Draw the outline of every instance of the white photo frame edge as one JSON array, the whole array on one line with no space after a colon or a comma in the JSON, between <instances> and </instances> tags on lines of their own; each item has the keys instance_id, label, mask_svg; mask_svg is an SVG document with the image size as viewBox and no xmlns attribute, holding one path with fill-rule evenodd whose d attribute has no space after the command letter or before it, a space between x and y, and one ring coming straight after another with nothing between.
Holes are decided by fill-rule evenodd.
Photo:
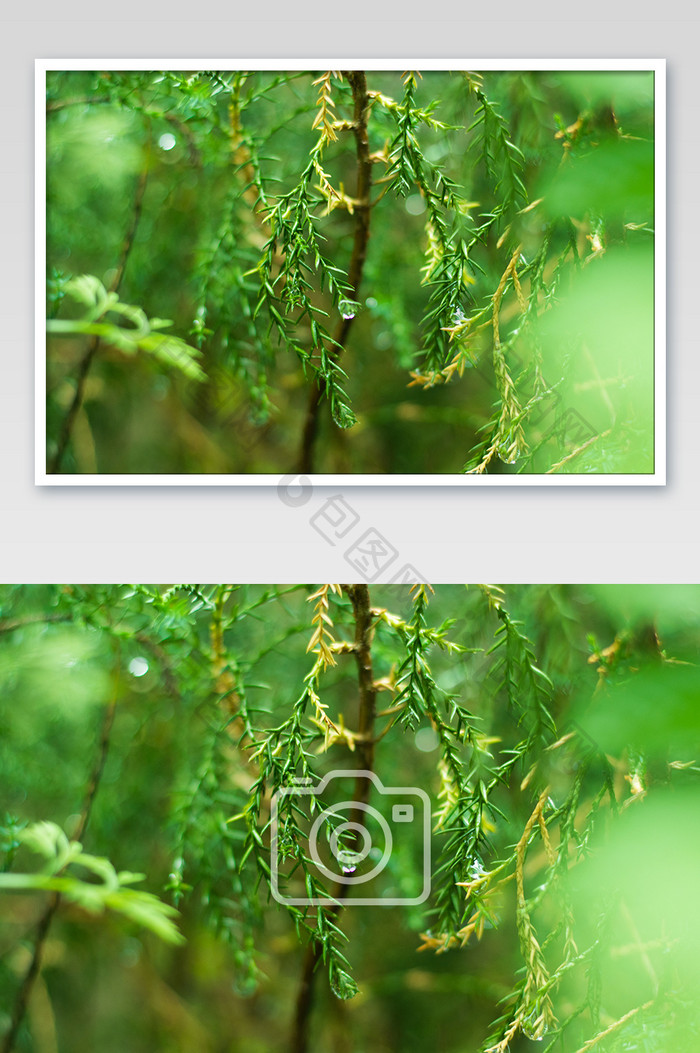
<instances>
[{"instance_id":1,"label":"white photo frame edge","mask_svg":"<svg viewBox=\"0 0 700 1053\"><path fill-rule=\"evenodd\" d=\"M424 59L411 57L400 59L296 58L282 59L136 59L36 58L35 68L35 486L281 486L295 479L318 486L462 486L466 487L575 486L664 486L666 482L666 121L666 60L662 58L574 59L528 58L490 59L478 58ZM654 201L655 217L654 260L654 472L646 474L596 474L477 476L458 473L437 475L408 474L314 475L307 477L285 474L186 475L118 474L50 475L46 470L46 347L45 342L46 200L45 73L56 70L87 70L194 69L204 66L209 69L293 70L316 69L322 66L330 68L364 68L372 70L420 69L425 71L450 69L625 71L654 72Z\"/></svg>"}]
</instances>

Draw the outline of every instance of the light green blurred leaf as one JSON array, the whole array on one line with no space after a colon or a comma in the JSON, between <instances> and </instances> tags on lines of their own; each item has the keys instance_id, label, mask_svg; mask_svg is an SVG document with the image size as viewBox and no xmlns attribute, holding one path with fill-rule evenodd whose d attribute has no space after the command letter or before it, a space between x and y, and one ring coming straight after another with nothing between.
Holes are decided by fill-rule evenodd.
<instances>
[{"instance_id":1,"label":"light green blurred leaf","mask_svg":"<svg viewBox=\"0 0 700 1053\"><path fill-rule=\"evenodd\" d=\"M563 290L553 309L544 315L538 324L545 374L555 380L565 378L560 389L568 402L599 432L620 423L632 427L648 441L638 442L639 456L636 464L633 452L629 472L647 472L653 469L651 459L654 413L654 262L652 246L639 246L633 249L618 247L593 260L573 277L569 288Z\"/></svg>"},{"instance_id":2,"label":"light green blurred leaf","mask_svg":"<svg viewBox=\"0 0 700 1053\"><path fill-rule=\"evenodd\" d=\"M553 218L564 215L582 219L587 213L613 220L651 221L653 214L654 168L654 146L652 142L617 137L608 139L579 156L569 157L559 166L550 182L541 187L538 195L544 198L542 208Z\"/></svg>"},{"instance_id":3,"label":"light green blurred leaf","mask_svg":"<svg viewBox=\"0 0 700 1053\"><path fill-rule=\"evenodd\" d=\"M153 355L153 357L167 367L173 367L177 369L190 379L201 381L206 379L205 375L196 360L201 353L176 336L156 333L152 333L139 341L139 349Z\"/></svg>"},{"instance_id":4,"label":"light green blurred leaf","mask_svg":"<svg viewBox=\"0 0 700 1053\"><path fill-rule=\"evenodd\" d=\"M664 937L668 942L677 941L684 962L697 972L700 960L700 902L697 892L700 869L700 839L693 835L700 812L700 797L696 791L675 792L660 790L626 810L612 827L609 836L596 855L572 873L579 894L592 912L600 908L601 901L611 894L620 896L641 939L650 941Z\"/></svg>"},{"instance_id":5,"label":"light green blurred leaf","mask_svg":"<svg viewBox=\"0 0 700 1053\"><path fill-rule=\"evenodd\" d=\"M563 84L578 101L580 108L595 107L610 102L618 118L636 109L647 109L652 105L654 93L654 72L627 70L622 71L606 70L599 71L570 71L560 74Z\"/></svg>"},{"instance_id":6,"label":"light green blurred leaf","mask_svg":"<svg viewBox=\"0 0 700 1053\"><path fill-rule=\"evenodd\" d=\"M632 674L624 682L614 683L597 695L587 712L579 718L579 723L604 753L620 756L626 746L631 745L651 756L673 760L679 758L700 760L700 668L659 662L647 666Z\"/></svg>"},{"instance_id":7,"label":"light green blurred leaf","mask_svg":"<svg viewBox=\"0 0 700 1053\"><path fill-rule=\"evenodd\" d=\"M622 584L610 585L601 584L590 586L591 591L598 601L608 612L614 622L633 626L643 622L656 623L662 635L666 631L675 631L684 627L697 624L700 620L700 585L688 584L664 584L652 585Z\"/></svg>"},{"instance_id":8,"label":"light green blurred leaf","mask_svg":"<svg viewBox=\"0 0 700 1053\"><path fill-rule=\"evenodd\" d=\"M38 873L0 873L0 891L26 891L31 890L55 892L92 913L101 913L106 909L110 909L154 933L166 942L177 944L185 941L173 922L179 912L150 893L122 887L142 879L142 875L126 871L118 874L110 860L83 852L81 843L69 841L64 832L56 823L38 822L18 833L18 840L27 848L44 857L49 863L47 871ZM100 880L96 882L86 882L67 870L74 866L83 867Z\"/></svg>"},{"instance_id":9,"label":"light green blurred leaf","mask_svg":"<svg viewBox=\"0 0 700 1053\"><path fill-rule=\"evenodd\" d=\"M66 294L88 307L88 312L80 319L50 319L47 323L47 331L55 335L87 335L96 336L128 355L133 355L140 351L150 355L167 368L175 368L190 379L201 382L207 377L196 360L201 357L201 351L189 345L178 336L153 331L171 325L170 321L158 317L150 321L142 308L119 301L115 293L108 293L101 282L94 275L83 275L68 282L65 288ZM133 324L132 329L104 320L104 316L109 313L120 315Z\"/></svg>"}]
</instances>

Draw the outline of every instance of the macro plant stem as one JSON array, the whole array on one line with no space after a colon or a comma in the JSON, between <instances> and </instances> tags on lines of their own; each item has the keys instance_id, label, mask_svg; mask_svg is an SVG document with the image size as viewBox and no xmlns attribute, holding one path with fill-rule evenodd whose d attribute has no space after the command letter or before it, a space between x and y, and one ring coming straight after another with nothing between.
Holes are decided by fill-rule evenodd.
<instances>
[{"instance_id":1,"label":"macro plant stem","mask_svg":"<svg viewBox=\"0 0 700 1053\"><path fill-rule=\"evenodd\" d=\"M52 923L61 903L62 898L60 893L53 893L42 913L37 924L32 957L19 989L16 997L9 1029L4 1039L1 1053L10 1053L14 1050L19 1031L27 1011L32 991L41 969L44 948ZM105 710L101 724L96 758L91 771L77 827L71 839L74 843L81 841L87 827L105 767L118 696L119 662L118 657L115 671L111 699Z\"/></svg>"},{"instance_id":2,"label":"macro plant stem","mask_svg":"<svg viewBox=\"0 0 700 1053\"><path fill-rule=\"evenodd\" d=\"M55 454L49 465L49 475L60 472L62 462L70 441L77 416L83 404L87 379L92 365L100 346L100 336L93 336L78 366L75 391L70 405L63 422ZM150 166L150 133L149 135L145 161L135 189L131 222L123 241L118 265L108 291L114 293L118 292L139 225Z\"/></svg>"},{"instance_id":3,"label":"macro plant stem","mask_svg":"<svg viewBox=\"0 0 700 1053\"><path fill-rule=\"evenodd\" d=\"M371 646L373 626L369 589L366 584L344 586L352 604L355 622L354 653L358 671L358 684L360 693L357 753L363 770L372 771L374 763L374 726L376 714L376 690L372 665ZM365 795L368 789L365 779L363 781Z\"/></svg>"},{"instance_id":4,"label":"macro plant stem","mask_svg":"<svg viewBox=\"0 0 700 1053\"><path fill-rule=\"evenodd\" d=\"M352 604L355 626L355 636L353 649L358 673L359 701L358 730L356 741L356 749L359 771L373 771L374 759L374 733L376 714L376 691L371 652L373 620L369 589L366 584L342 586ZM312 939L306 950L296 1002L290 1053L306 1053L309 1047L309 1024L313 1003L315 972L323 953L323 946L320 941ZM370 783L366 777L357 777L353 800L365 804L369 801ZM350 888L348 884L338 883L332 894L334 899L341 902L327 911L332 919L336 917ZM351 815L351 822L363 824L363 811L357 808Z\"/></svg>"},{"instance_id":5,"label":"macro plant stem","mask_svg":"<svg viewBox=\"0 0 700 1053\"><path fill-rule=\"evenodd\" d=\"M367 121L369 101L366 77L364 71L349 71L344 74L352 89L354 104L354 111L352 128L356 142L357 164L357 182L353 215L354 223L354 239L348 277L353 299L358 299L367 252L370 229L370 194L372 179L372 162L370 156ZM318 432L320 409L326 388L322 379L316 378L311 386L303 429L299 465L299 472L310 473L314 471L315 445ZM333 336L336 346L333 354L336 359L341 358L355 316L340 319Z\"/></svg>"},{"instance_id":6,"label":"macro plant stem","mask_svg":"<svg viewBox=\"0 0 700 1053\"><path fill-rule=\"evenodd\" d=\"M71 614L53 613L51 614L44 614L24 616L19 618L4 619L0 620L0 633L7 633L15 631L29 625L54 623L71 621Z\"/></svg>"}]
</instances>

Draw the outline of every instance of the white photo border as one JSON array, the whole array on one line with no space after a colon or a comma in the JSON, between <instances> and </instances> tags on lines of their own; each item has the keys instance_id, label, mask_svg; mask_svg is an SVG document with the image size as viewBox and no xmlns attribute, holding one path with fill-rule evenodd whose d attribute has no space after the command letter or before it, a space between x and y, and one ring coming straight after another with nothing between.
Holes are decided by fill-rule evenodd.
<instances>
[{"instance_id":1,"label":"white photo border","mask_svg":"<svg viewBox=\"0 0 700 1053\"><path fill-rule=\"evenodd\" d=\"M655 196L654 279L654 472L641 474L473 475L459 473L429 474L316 474L303 478L314 485L340 487L379 486L664 486L666 477L666 60L657 58L582 59L522 58L489 59L464 57L446 59L306 58L245 59L87 58L35 59L35 486L278 486L291 476L272 474L49 474L46 469L46 327L45 298L46 248L46 121L45 92L47 72L66 70L189 70L201 68L225 70L300 70L321 68L383 70L523 70L642 71L654 73L654 190Z\"/></svg>"}]
</instances>

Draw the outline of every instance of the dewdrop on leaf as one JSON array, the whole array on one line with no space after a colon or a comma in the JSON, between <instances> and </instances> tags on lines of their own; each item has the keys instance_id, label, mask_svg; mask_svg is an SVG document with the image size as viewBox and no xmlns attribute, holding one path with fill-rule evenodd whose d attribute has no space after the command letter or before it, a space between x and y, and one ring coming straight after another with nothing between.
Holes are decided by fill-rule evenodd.
<instances>
[{"instance_id":1,"label":"dewdrop on leaf","mask_svg":"<svg viewBox=\"0 0 700 1053\"><path fill-rule=\"evenodd\" d=\"M348 320L353 320L361 305L354 301L348 300L341 300L339 303L339 310L343 319Z\"/></svg>"}]
</instances>

